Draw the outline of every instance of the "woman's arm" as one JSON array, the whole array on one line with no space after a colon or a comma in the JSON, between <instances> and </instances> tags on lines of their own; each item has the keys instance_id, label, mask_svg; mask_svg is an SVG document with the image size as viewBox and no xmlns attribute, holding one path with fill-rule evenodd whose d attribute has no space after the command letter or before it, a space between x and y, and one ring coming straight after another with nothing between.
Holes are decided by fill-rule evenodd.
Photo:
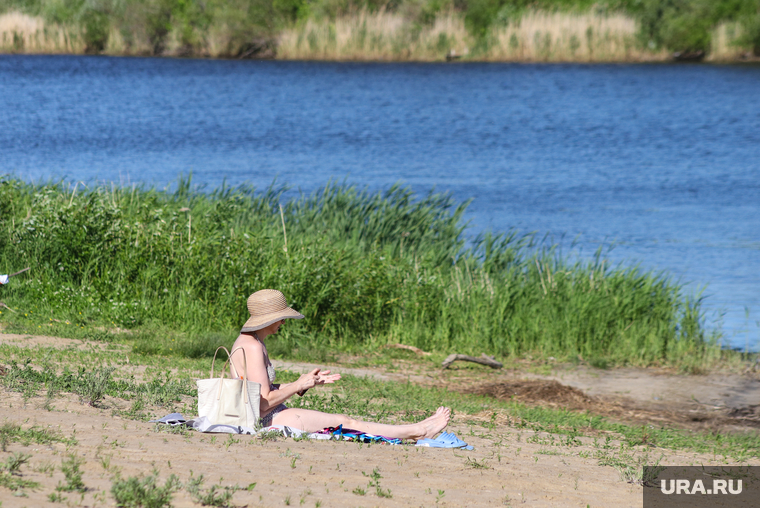
<instances>
[{"instance_id":1,"label":"woman's arm","mask_svg":"<svg viewBox=\"0 0 760 508\"><path fill-rule=\"evenodd\" d=\"M262 345L257 341L251 341L241 347L245 350L248 379L261 384L261 394L260 411L264 413L282 403L300 391L304 391L317 385L333 383L341 378L339 374L330 375L330 371L321 372L318 368L300 376L295 382L280 385L278 390L270 390L270 385L266 367L265 357ZM233 353L235 369L238 373L242 372L243 361L241 352Z\"/></svg>"},{"instance_id":2,"label":"woman's arm","mask_svg":"<svg viewBox=\"0 0 760 508\"><path fill-rule=\"evenodd\" d=\"M340 374L330 375L330 371L321 372L321 369L317 368L307 373L303 374L294 382L280 385L279 389L270 391L267 377L266 392L265 394L265 387L262 383L261 392L261 411L265 412L283 402L297 393L306 391L314 386L333 383L340 379Z\"/></svg>"},{"instance_id":3,"label":"woman's arm","mask_svg":"<svg viewBox=\"0 0 760 508\"><path fill-rule=\"evenodd\" d=\"M303 396L307 390L315 386L325 384L330 384L335 382L341 378L340 374L336 374L330 375L330 371L322 371L318 368L310 372L303 374L296 382L288 384L280 385L280 390L284 386L295 385L295 391L298 395Z\"/></svg>"}]
</instances>

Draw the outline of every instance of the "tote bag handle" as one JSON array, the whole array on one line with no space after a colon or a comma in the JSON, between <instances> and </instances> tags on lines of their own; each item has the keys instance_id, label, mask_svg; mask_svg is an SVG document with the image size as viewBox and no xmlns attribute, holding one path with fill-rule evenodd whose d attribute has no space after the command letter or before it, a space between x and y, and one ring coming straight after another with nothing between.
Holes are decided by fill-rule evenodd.
<instances>
[{"instance_id":1,"label":"tote bag handle","mask_svg":"<svg viewBox=\"0 0 760 508\"><path fill-rule=\"evenodd\" d=\"M211 371L210 372L209 379L213 379L214 377L214 366L216 357L219 351L219 350L223 350L227 353L228 359L229 361L230 354L226 347L224 346L219 346L216 350L213 358L212 361ZM224 366L222 369L222 375L224 372Z\"/></svg>"},{"instance_id":2,"label":"tote bag handle","mask_svg":"<svg viewBox=\"0 0 760 508\"><path fill-rule=\"evenodd\" d=\"M232 356L239 351L243 353L243 369L244 373L242 387L243 400L246 405L249 401L247 388L248 384L247 369L247 359L245 351L242 347L238 347L230 353L228 351L228 358L222 369L220 379L224 378L225 369L226 369L230 372L230 378L232 375L232 368L235 368L232 364ZM221 380L217 399L221 398L222 384ZM212 370L213 368L213 360L212 362ZM226 368L229 364L230 368Z\"/></svg>"},{"instance_id":3,"label":"tote bag handle","mask_svg":"<svg viewBox=\"0 0 760 508\"><path fill-rule=\"evenodd\" d=\"M219 346L216 350L213 359L209 378L214 379L214 368L216 357L219 351L220 350L224 350L228 357L220 372L220 381L217 396L218 401L221 397L224 375L228 365L232 368L231 356L239 350L243 353L244 373L242 388L242 392L244 403L248 404L248 394L246 389L248 380L247 375L247 360L244 348L238 347L230 353L225 346ZM231 377L231 370L229 370L230 374Z\"/></svg>"}]
</instances>

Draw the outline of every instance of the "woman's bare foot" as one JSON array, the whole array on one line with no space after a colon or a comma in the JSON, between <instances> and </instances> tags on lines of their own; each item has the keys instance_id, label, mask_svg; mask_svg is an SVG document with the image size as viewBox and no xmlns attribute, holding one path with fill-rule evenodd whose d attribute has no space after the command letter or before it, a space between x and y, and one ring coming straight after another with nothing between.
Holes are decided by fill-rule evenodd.
<instances>
[{"instance_id":1,"label":"woman's bare foot","mask_svg":"<svg viewBox=\"0 0 760 508\"><path fill-rule=\"evenodd\" d=\"M419 439L429 438L432 439L440 432L444 430L448 424L451 412L449 408L443 407L439 407L434 414L421 422L419 423L423 426L424 434Z\"/></svg>"}]
</instances>

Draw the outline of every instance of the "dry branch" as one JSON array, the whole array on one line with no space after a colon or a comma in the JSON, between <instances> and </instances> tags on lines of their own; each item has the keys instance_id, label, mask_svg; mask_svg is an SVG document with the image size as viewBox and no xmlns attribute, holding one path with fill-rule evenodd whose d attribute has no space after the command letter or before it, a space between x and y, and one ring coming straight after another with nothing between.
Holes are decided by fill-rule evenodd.
<instances>
[{"instance_id":1,"label":"dry branch","mask_svg":"<svg viewBox=\"0 0 760 508\"><path fill-rule=\"evenodd\" d=\"M504 367L501 363L495 360L494 357L490 357L483 353L480 358L461 354L452 354L447 357L442 364L443 369L448 368L454 361L468 361L488 366L497 369Z\"/></svg>"},{"instance_id":2,"label":"dry branch","mask_svg":"<svg viewBox=\"0 0 760 508\"><path fill-rule=\"evenodd\" d=\"M412 351L417 354L424 355L426 356L432 354L413 346L401 344L389 344L382 347L387 348L394 348L403 349L407 350Z\"/></svg>"},{"instance_id":3,"label":"dry branch","mask_svg":"<svg viewBox=\"0 0 760 508\"><path fill-rule=\"evenodd\" d=\"M25 268L8 276L9 278L12 277L16 276L29 270L30 268L31 267L26 267L28 268Z\"/></svg>"}]
</instances>

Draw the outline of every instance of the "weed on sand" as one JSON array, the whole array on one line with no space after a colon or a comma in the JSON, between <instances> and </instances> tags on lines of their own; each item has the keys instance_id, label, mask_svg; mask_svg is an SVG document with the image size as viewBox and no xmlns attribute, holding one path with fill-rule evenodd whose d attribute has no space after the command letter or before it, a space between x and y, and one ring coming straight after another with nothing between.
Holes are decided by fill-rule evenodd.
<instances>
[{"instance_id":1,"label":"weed on sand","mask_svg":"<svg viewBox=\"0 0 760 508\"><path fill-rule=\"evenodd\" d=\"M141 418L145 416L138 411L147 404L162 407L170 407L179 402L185 397L197 397L197 388L186 379L175 380L167 373L158 375L148 382L136 382L133 377L117 380L110 378L116 367L97 367L91 370L80 366L75 372L67 365L59 372L49 363L44 363L41 368L34 368L28 357L21 366L12 359L2 382L6 389L22 393L26 399L35 396L43 389L47 391L49 401L57 392L65 392L77 394L83 404L97 407L105 395L133 402L133 416Z\"/></svg>"},{"instance_id":2,"label":"weed on sand","mask_svg":"<svg viewBox=\"0 0 760 508\"><path fill-rule=\"evenodd\" d=\"M48 445L54 443L61 443L72 446L78 442L73 437L67 438L49 429L45 429L35 426L24 428L17 424L7 422L0 425L0 443L3 452L7 452L7 447L12 443L19 443L24 446L28 446L31 444L37 444Z\"/></svg>"},{"instance_id":3,"label":"weed on sand","mask_svg":"<svg viewBox=\"0 0 760 508\"><path fill-rule=\"evenodd\" d=\"M204 489L203 485L205 481L204 475L195 477L191 477L186 486L186 489L190 494L195 502L204 506L208 506L224 508L230 506L234 493L241 488L236 486L227 488L220 485L213 485L208 489Z\"/></svg>"},{"instance_id":4,"label":"weed on sand","mask_svg":"<svg viewBox=\"0 0 760 508\"><path fill-rule=\"evenodd\" d=\"M19 495L24 495L24 489L34 489L39 487L39 483L31 480L26 480L22 478L21 466L25 465L32 456L29 454L15 452L8 456L4 463L0 461L0 486L15 492Z\"/></svg>"},{"instance_id":5,"label":"weed on sand","mask_svg":"<svg viewBox=\"0 0 760 508\"><path fill-rule=\"evenodd\" d=\"M181 488L181 484L175 475L170 475L162 487L158 482L158 472L154 471L151 475L140 477L131 477L124 479L117 477L113 480L111 491L118 507L123 508L159 508L170 507L174 493Z\"/></svg>"}]
</instances>

